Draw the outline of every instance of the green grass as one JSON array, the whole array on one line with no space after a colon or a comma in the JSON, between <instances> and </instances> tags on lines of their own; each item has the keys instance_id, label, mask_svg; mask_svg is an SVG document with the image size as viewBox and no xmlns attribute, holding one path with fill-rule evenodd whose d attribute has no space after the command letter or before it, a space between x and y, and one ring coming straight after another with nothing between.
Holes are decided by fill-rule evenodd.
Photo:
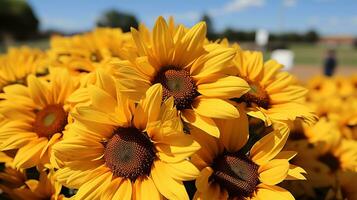
<instances>
[{"instance_id":1,"label":"green grass","mask_svg":"<svg viewBox=\"0 0 357 200\"><path fill-rule=\"evenodd\" d=\"M292 46L291 44L291 49L295 54L295 60L296 64L305 65L322 65L326 52L329 48L329 47L322 45L300 44L293 44ZM340 46L336 48L336 52L338 63L341 66L353 66L357 67L357 49L352 47L346 46Z\"/></svg>"},{"instance_id":2,"label":"green grass","mask_svg":"<svg viewBox=\"0 0 357 200\"><path fill-rule=\"evenodd\" d=\"M301 43L294 43L289 46L291 50L295 53L295 64L297 65L322 66L325 54L329 47L322 45L317 45ZM344 46L340 46L336 48L338 62L339 66L350 66L357 67L357 49L352 47ZM46 49L50 46L47 39L42 40L38 40L23 42L18 42L13 45L16 46L28 45L28 46L42 49ZM3 45L0 45L0 53L4 53L6 50ZM265 52L265 58L270 58L270 52ZM242 44L243 48L248 44Z\"/></svg>"}]
</instances>

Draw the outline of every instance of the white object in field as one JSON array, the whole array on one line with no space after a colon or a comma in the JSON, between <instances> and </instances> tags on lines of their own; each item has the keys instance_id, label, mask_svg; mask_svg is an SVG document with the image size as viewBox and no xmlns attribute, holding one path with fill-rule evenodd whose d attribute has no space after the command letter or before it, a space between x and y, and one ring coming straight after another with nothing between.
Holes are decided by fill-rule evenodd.
<instances>
[{"instance_id":1,"label":"white object in field","mask_svg":"<svg viewBox=\"0 0 357 200\"><path fill-rule=\"evenodd\" d=\"M294 65L294 54L291 50L281 49L276 49L278 50L274 50L271 55L271 58L275 60L279 63L283 65L284 65L284 67L283 69L288 71L292 69Z\"/></svg>"},{"instance_id":2,"label":"white object in field","mask_svg":"<svg viewBox=\"0 0 357 200\"><path fill-rule=\"evenodd\" d=\"M258 46L263 47L267 45L269 37L269 32L267 30L263 29L259 29L256 33L255 38L255 42Z\"/></svg>"}]
</instances>

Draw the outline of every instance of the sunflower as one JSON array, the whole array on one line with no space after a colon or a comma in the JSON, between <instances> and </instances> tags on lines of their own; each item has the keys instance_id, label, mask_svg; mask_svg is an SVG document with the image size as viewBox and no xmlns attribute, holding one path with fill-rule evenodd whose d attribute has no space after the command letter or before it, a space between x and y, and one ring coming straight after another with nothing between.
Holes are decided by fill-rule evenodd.
<instances>
[{"instance_id":1,"label":"sunflower","mask_svg":"<svg viewBox=\"0 0 357 200\"><path fill-rule=\"evenodd\" d=\"M351 194L351 189L346 184L347 180L346 180L345 174L351 174L356 173L357 169L356 170L357 156L356 141L342 139L338 145L333 146L323 143L327 142L311 143L306 140L302 140L288 141L284 149L287 151L297 151L299 155L291 160L292 164L300 166L306 170L307 174L306 176L307 180L303 182L287 182L283 184L284 187L289 189L296 197L307 196L313 198L318 198L321 192L329 188L335 188L344 182L343 187L347 187L345 192ZM326 146L330 146L330 149L326 149Z\"/></svg>"},{"instance_id":2,"label":"sunflower","mask_svg":"<svg viewBox=\"0 0 357 200\"><path fill-rule=\"evenodd\" d=\"M303 125L304 129L304 133L306 137L307 140L311 143L321 143L322 141L324 148L328 149L333 147L337 145L341 142L342 136L338 126L336 122L334 121L329 120L325 117L323 117L315 124L311 126Z\"/></svg>"},{"instance_id":3,"label":"sunflower","mask_svg":"<svg viewBox=\"0 0 357 200\"><path fill-rule=\"evenodd\" d=\"M0 163L4 165L4 169L0 171L0 190L2 190L7 195L11 197L13 196L12 191L12 189L14 189L19 187L25 184L25 182L27 179L26 175L23 170L18 170L14 168L13 163L13 158L2 152L0 152ZM1 193L0 195L0 199L2 197Z\"/></svg>"},{"instance_id":4,"label":"sunflower","mask_svg":"<svg viewBox=\"0 0 357 200\"><path fill-rule=\"evenodd\" d=\"M337 108L335 112L332 112L328 113L328 119L333 122L337 123L338 126L341 133L344 138L348 139L352 139L356 140L357 138L357 102L355 98L354 97L350 97L348 98L341 99L341 103L338 110Z\"/></svg>"},{"instance_id":5,"label":"sunflower","mask_svg":"<svg viewBox=\"0 0 357 200\"><path fill-rule=\"evenodd\" d=\"M281 122L285 123L300 118L305 122L311 124L316 121L316 117L308 107L304 105L305 103L305 97L307 90L297 84L295 78L288 73L281 71L282 65L273 60L270 60L264 63L262 53L258 52L243 51L238 48L238 53L234 60L235 66L237 69L237 76L247 80L251 90L239 98L239 96L236 97L238 102L245 102L248 106L248 113L249 115L263 120L268 127L273 122Z\"/></svg>"},{"instance_id":6,"label":"sunflower","mask_svg":"<svg viewBox=\"0 0 357 200\"><path fill-rule=\"evenodd\" d=\"M235 55L235 50L231 48L227 48L217 44L213 44L205 45L206 27L205 23L201 22L189 29L180 24L177 28L173 25L167 25L166 21L160 16L154 26L152 34L143 34L132 28L132 33L138 52L138 57L133 61L126 61L114 63L113 64L117 71L114 75L119 79L120 89L124 94L135 100L139 100L144 93L157 82L163 86L163 100L173 96L175 106L183 120L195 126L216 137L219 137L219 131L214 122L213 118L221 118L226 119L235 118L239 116L237 109L227 100L233 97L241 95L248 91L249 87L245 81L239 77L229 76L230 69L228 67Z\"/></svg>"},{"instance_id":7,"label":"sunflower","mask_svg":"<svg viewBox=\"0 0 357 200\"><path fill-rule=\"evenodd\" d=\"M46 69L48 66L48 62L46 54L40 50L36 49L33 49L25 47L19 48L10 48L6 55L0 55L0 90L2 91L5 86L15 84L26 84L26 77L30 74L42 74L46 73Z\"/></svg>"},{"instance_id":8,"label":"sunflower","mask_svg":"<svg viewBox=\"0 0 357 200\"><path fill-rule=\"evenodd\" d=\"M189 199L182 181L195 179L200 171L187 159L201 147L188 135L183 133L181 121L174 106L174 101L171 97L161 105L163 90L160 84L156 84L147 91L143 99L137 104L123 96L111 76L98 71L102 85L98 87L93 85L88 88L92 104L88 106L77 107L77 113L73 115L75 121L68 131L73 133L74 137L67 137L53 147L55 157L64 163L63 167L56 172L58 180L63 184L71 188L79 188L75 199L147 199L149 194L150 199Z\"/></svg>"},{"instance_id":9,"label":"sunflower","mask_svg":"<svg viewBox=\"0 0 357 200\"><path fill-rule=\"evenodd\" d=\"M335 95L339 96L341 98L346 98L351 96L356 95L356 91L354 86L352 82L344 77L340 76L335 76L337 77L333 77L332 79L336 86L336 91Z\"/></svg>"},{"instance_id":10,"label":"sunflower","mask_svg":"<svg viewBox=\"0 0 357 200\"><path fill-rule=\"evenodd\" d=\"M302 168L289 164L289 160L297 154L292 151L281 151L286 141L289 134L288 128L284 125L265 136L253 145L253 147L247 153L244 147L247 143L249 134L248 117L241 114L240 118L231 120L219 120L217 123L221 131L221 135L218 139L205 134L200 130L196 128L192 129L191 133L202 147L191 159L201 171L196 181L197 190L194 199L285 199L294 199L294 197L286 190L276 185L286 179L305 179L302 173L306 172ZM244 111L244 106L239 109Z\"/></svg>"},{"instance_id":11,"label":"sunflower","mask_svg":"<svg viewBox=\"0 0 357 200\"><path fill-rule=\"evenodd\" d=\"M281 185L291 191L294 196L298 199L302 197L310 197L315 199L319 196L317 189L322 188L328 188L332 187L335 183L335 175L328 166L319 159L321 155L320 145L315 145L311 143L304 139L299 140L289 140L283 150L290 151L294 151L298 152L298 156L294 157L290 162L295 165L300 166L307 171L306 180L302 182L300 181L284 181Z\"/></svg>"},{"instance_id":12,"label":"sunflower","mask_svg":"<svg viewBox=\"0 0 357 200\"><path fill-rule=\"evenodd\" d=\"M71 108L66 101L67 97L79 86L78 81L75 77L71 77L66 69L50 69L49 82L31 75L27 79L27 86L17 84L5 87L1 97L3 99L0 103L0 113L6 118L0 125L0 151L13 150L18 150L13 160L15 168L29 168L41 164L45 164L49 163L50 157L51 146L61 139L70 120L68 113Z\"/></svg>"},{"instance_id":13,"label":"sunflower","mask_svg":"<svg viewBox=\"0 0 357 200\"><path fill-rule=\"evenodd\" d=\"M46 171L41 171L39 176L39 180L33 179L29 179L24 182L24 184L15 188L9 189L7 184L4 189L5 193L14 200L37 200L46 199L55 200L59 200L68 199L63 196L65 195L60 194L62 186L55 180L54 173L53 171L49 171L49 173L45 172Z\"/></svg>"},{"instance_id":14,"label":"sunflower","mask_svg":"<svg viewBox=\"0 0 357 200\"><path fill-rule=\"evenodd\" d=\"M335 82L330 79L324 76L316 76L308 80L306 87L308 88L309 92L307 96L308 100L317 101L321 100L322 99L326 99L335 95L337 91L337 88Z\"/></svg>"},{"instance_id":15,"label":"sunflower","mask_svg":"<svg viewBox=\"0 0 357 200\"><path fill-rule=\"evenodd\" d=\"M2 152L0 152L0 163L5 163L5 168L0 174L0 188L4 194L0 194L0 198L3 197L9 197L14 200L40 200L42 199L61 200L66 198L60 193L62 187L55 179L53 170L45 170L42 168L39 172L35 167L28 171L24 169L17 169L14 167L13 158ZM31 178L39 176L37 179Z\"/></svg>"},{"instance_id":16,"label":"sunflower","mask_svg":"<svg viewBox=\"0 0 357 200\"><path fill-rule=\"evenodd\" d=\"M55 66L67 67L74 72L90 72L101 66L97 64L114 57L122 59L130 57L130 54L126 51L124 47L128 46L128 48L133 45L129 33L123 33L121 29L107 28L97 28L91 32L86 33L69 37L57 36L51 37L50 44L51 47L49 53L52 63Z\"/></svg>"}]
</instances>

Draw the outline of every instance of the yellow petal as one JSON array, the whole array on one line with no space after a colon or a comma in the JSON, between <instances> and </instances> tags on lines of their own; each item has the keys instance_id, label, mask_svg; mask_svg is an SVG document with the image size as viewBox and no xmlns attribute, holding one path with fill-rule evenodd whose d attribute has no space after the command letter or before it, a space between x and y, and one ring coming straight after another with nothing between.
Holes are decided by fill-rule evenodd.
<instances>
[{"instance_id":1,"label":"yellow petal","mask_svg":"<svg viewBox=\"0 0 357 200\"><path fill-rule=\"evenodd\" d=\"M275 157L275 159L285 159L290 160L296 156L297 154L297 152L293 151L282 151L278 153Z\"/></svg>"},{"instance_id":2,"label":"yellow petal","mask_svg":"<svg viewBox=\"0 0 357 200\"><path fill-rule=\"evenodd\" d=\"M183 161L176 163L171 163L165 164L168 168L170 170L168 170L171 175L175 180L179 180L184 181L193 180L197 178L200 172L191 162L187 160L183 160Z\"/></svg>"},{"instance_id":3,"label":"yellow petal","mask_svg":"<svg viewBox=\"0 0 357 200\"><path fill-rule=\"evenodd\" d=\"M215 120L216 123L220 130L220 139L225 147L229 152L236 152L240 150L246 143L248 141L249 135L249 127L248 118L244 110L244 108L242 104L238 107L240 113L240 117L235 119L231 119L225 120L219 119Z\"/></svg>"},{"instance_id":4,"label":"yellow petal","mask_svg":"<svg viewBox=\"0 0 357 200\"><path fill-rule=\"evenodd\" d=\"M280 187L276 186L270 186L262 184L261 183L258 187L256 194L256 197L259 199L265 199L284 200L295 200L295 199L290 192Z\"/></svg>"},{"instance_id":5,"label":"yellow petal","mask_svg":"<svg viewBox=\"0 0 357 200\"><path fill-rule=\"evenodd\" d=\"M106 188L109 184L111 180L111 172L108 172L97 176L89 181L83 184L79 189L76 194L76 199L82 199L80 200L89 199L99 199L102 193L102 190Z\"/></svg>"},{"instance_id":6,"label":"yellow petal","mask_svg":"<svg viewBox=\"0 0 357 200\"><path fill-rule=\"evenodd\" d=\"M265 84L269 82L275 78L275 76L283 66L274 60L270 60L264 63L264 76L261 82L261 83L265 85Z\"/></svg>"},{"instance_id":7,"label":"yellow petal","mask_svg":"<svg viewBox=\"0 0 357 200\"><path fill-rule=\"evenodd\" d=\"M157 121L158 117L160 113L160 109L162 100L162 88L161 84L154 84L156 85L152 85L146 92L145 98L138 104L141 105L145 114L147 115L148 123L152 122Z\"/></svg>"},{"instance_id":8,"label":"yellow petal","mask_svg":"<svg viewBox=\"0 0 357 200\"><path fill-rule=\"evenodd\" d=\"M160 194L153 181L151 177L142 177L144 178L139 178L135 181L134 186L133 196L133 200L139 200L146 199L148 198L148 194L150 194L150 199L154 200L158 200L162 199L162 195Z\"/></svg>"},{"instance_id":9,"label":"yellow petal","mask_svg":"<svg viewBox=\"0 0 357 200\"><path fill-rule=\"evenodd\" d=\"M197 87L199 93L205 96L209 97L226 98L224 99L233 98L238 98L250 90L248 83L244 80L238 77L231 76L227 76L212 81L211 83L199 84Z\"/></svg>"},{"instance_id":10,"label":"yellow petal","mask_svg":"<svg viewBox=\"0 0 357 200\"><path fill-rule=\"evenodd\" d=\"M104 70L99 68L100 69L96 70L96 80L95 85L100 88L102 89L111 96L114 97L115 97L116 93L115 82L111 75Z\"/></svg>"},{"instance_id":11,"label":"yellow petal","mask_svg":"<svg viewBox=\"0 0 357 200\"><path fill-rule=\"evenodd\" d=\"M97 87L91 85L87 87L91 98L92 105L96 107L99 110L106 113L114 113L117 102L116 101L111 95L107 93L103 90ZM105 106L102 105L105 103Z\"/></svg>"},{"instance_id":12,"label":"yellow petal","mask_svg":"<svg viewBox=\"0 0 357 200\"><path fill-rule=\"evenodd\" d=\"M232 60L236 54L236 51L232 48L217 48L212 51L211 51L206 55L207 57L207 61L202 65L201 66L191 70L192 77L196 80L209 76L216 73L225 73L225 70L230 69L226 67L232 62Z\"/></svg>"},{"instance_id":13,"label":"yellow petal","mask_svg":"<svg viewBox=\"0 0 357 200\"><path fill-rule=\"evenodd\" d=\"M250 152L251 157L253 161L259 165L262 165L266 163L272 159L282 150L289 135L289 131L287 127L283 127L279 130L275 130L265 136L257 142L255 143Z\"/></svg>"},{"instance_id":14,"label":"yellow petal","mask_svg":"<svg viewBox=\"0 0 357 200\"><path fill-rule=\"evenodd\" d=\"M36 78L35 76L31 75L29 76L28 77L28 87L30 91L30 94L35 104L44 107L49 103L47 97L50 93L48 85L46 82L44 82Z\"/></svg>"},{"instance_id":15,"label":"yellow petal","mask_svg":"<svg viewBox=\"0 0 357 200\"><path fill-rule=\"evenodd\" d=\"M118 123L115 119L108 114L89 107L78 107L77 109L77 113L72 113L72 115L75 119L93 122L110 125L117 125Z\"/></svg>"},{"instance_id":16,"label":"yellow petal","mask_svg":"<svg viewBox=\"0 0 357 200\"><path fill-rule=\"evenodd\" d=\"M195 127L189 127L190 129L190 133L193 137L201 146L201 149L196 153L206 162L211 163L212 160L217 156L223 152L224 148L223 144L216 138Z\"/></svg>"},{"instance_id":17,"label":"yellow petal","mask_svg":"<svg viewBox=\"0 0 357 200\"><path fill-rule=\"evenodd\" d=\"M244 61L243 66L240 71L240 75L243 77L247 77L252 81L258 81L262 79L264 71L263 70L263 56L261 52L252 51L254 52L248 51L244 51L243 55L244 57Z\"/></svg>"},{"instance_id":18,"label":"yellow petal","mask_svg":"<svg viewBox=\"0 0 357 200\"><path fill-rule=\"evenodd\" d=\"M170 31L169 32L168 27L166 21L160 16L157 20L153 29L153 49L156 55L160 60L160 61L159 65L164 66L170 62L171 60L172 53L173 49L173 38Z\"/></svg>"},{"instance_id":19,"label":"yellow petal","mask_svg":"<svg viewBox=\"0 0 357 200\"><path fill-rule=\"evenodd\" d=\"M196 180L196 186L198 190L198 191L202 192L206 192L209 186L209 179L213 172L212 168L210 167L205 167L200 173Z\"/></svg>"},{"instance_id":20,"label":"yellow petal","mask_svg":"<svg viewBox=\"0 0 357 200\"><path fill-rule=\"evenodd\" d=\"M176 144L169 144L159 143L155 144L155 146L158 151L158 155L160 159L165 161L168 162L178 162L188 158L190 156L194 154L200 147L200 146L197 142L192 140L192 138L184 137L180 138L176 137L178 138ZM182 135L185 136L189 136L187 135Z\"/></svg>"},{"instance_id":21,"label":"yellow petal","mask_svg":"<svg viewBox=\"0 0 357 200\"><path fill-rule=\"evenodd\" d=\"M200 97L202 98L196 98L193 103L193 107L194 111L198 113L199 115L212 118L227 119L237 118L239 117L239 113L237 109L231 104L221 99L211 98L206 98Z\"/></svg>"},{"instance_id":22,"label":"yellow petal","mask_svg":"<svg viewBox=\"0 0 357 200\"><path fill-rule=\"evenodd\" d=\"M53 151L57 158L58 158L63 161L72 160L73 160L73 155L77 155L79 157L78 160L85 160L89 161L97 159L101 157L104 153L104 147L99 141L95 141L89 137L78 137L77 135L77 137L69 139L63 140L55 145L53 147Z\"/></svg>"},{"instance_id":23,"label":"yellow petal","mask_svg":"<svg viewBox=\"0 0 357 200\"><path fill-rule=\"evenodd\" d=\"M141 37L139 32L134 28L131 27L131 34L134 41L138 50L139 55L147 55L147 51L146 46Z\"/></svg>"},{"instance_id":24,"label":"yellow petal","mask_svg":"<svg viewBox=\"0 0 357 200\"><path fill-rule=\"evenodd\" d=\"M275 185L281 182L287 177L289 168L289 164L288 160L284 159L274 159L263 165L259 167L258 174L259 172L259 180L263 183L269 185Z\"/></svg>"},{"instance_id":25,"label":"yellow petal","mask_svg":"<svg viewBox=\"0 0 357 200\"><path fill-rule=\"evenodd\" d=\"M171 176L168 169L159 161L159 162L155 161L151 172L151 176L156 186L160 193L168 199L173 200L182 200L189 199L187 193L183 184L181 181L174 180Z\"/></svg>"},{"instance_id":26,"label":"yellow petal","mask_svg":"<svg viewBox=\"0 0 357 200\"><path fill-rule=\"evenodd\" d=\"M210 117L201 116L197 113L194 111L190 109L187 109L182 112L182 116L185 121L200 129L213 136L218 138L220 134L219 131L219 130L215 123L213 119L209 118Z\"/></svg>"},{"instance_id":27,"label":"yellow petal","mask_svg":"<svg viewBox=\"0 0 357 200\"><path fill-rule=\"evenodd\" d=\"M306 180L306 177L302 174L307 174L307 172L302 168L298 166L291 164L290 164L289 168L288 175L285 180Z\"/></svg>"},{"instance_id":28,"label":"yellow petal","mask_svg":"<svg viewBox=\"0 0 357 200\"><path fill-rule=\"evenodd\" d=\"M178 66L187 66L203 53L203 45L205 40L206 32L206 27L205 23L202 23L202 22L197 24L187 31L182 28L179 27L178 31L175 36L176 43L175 54L173 62L173 64L175 64Z\"/></svg>"},{"instance_id":29,"label":"yellow petal","mask_svg":"<svg viewBox=\"0 0 357 200\"><path fill-rule=\"evenodd\" d=\"M21 147L33 140L37 140L38 137L36 133L30 132L17 131L19 132L13 132L12 136L9 137L3 141L1 141L0 149L3 151L9 150L12 149L16 149ZM1 139L1 135L0 137Z\"/></svg>"},{"instance_id":30,"label":"yellow petal","mask_svg":"<svg viewBox=\"0 0 357 200\"><path fill-rule=\"evenodd\" d=\"M27 144L23 147L18 150L14 159L14 165L18 168L29 168L34 166L38 164L41 159L40 155L43 149L46 145L48 141L47 140L46 138L41 138L34 140Z\"/></svg>"},{"instance_id":31,"label":"yellow petal","mask_svg":"<svg viewBox=\"0 0 357 200\"><path fill-rule=\"evenodd\" d=\"M132 184L130 180L126 179L121 183L121 184L115 194L113 198L113 199L117 199L130 200L132 196Z\"/></svg>"}]
</instances>

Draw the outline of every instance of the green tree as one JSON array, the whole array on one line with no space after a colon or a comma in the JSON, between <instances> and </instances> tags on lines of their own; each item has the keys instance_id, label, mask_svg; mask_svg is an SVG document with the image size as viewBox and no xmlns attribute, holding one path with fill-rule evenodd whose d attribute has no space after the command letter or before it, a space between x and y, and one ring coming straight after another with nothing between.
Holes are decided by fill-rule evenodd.
<instances>
[{"instance_id":1,"label":"green tree","mask_svg":"<svg viewBox=\"0 0 357 200\"><path fill-rule=\"evenodd\" d=\"M105 12L104 13L99 19L97 22L97 26L102 27L118 27L122 29L124 31L130 31L130 27L138 28L138 22L135 16L127 13L124 13L113 9Z\"/></svg>"},{"instance_id":2,"label":"green tree","mask_svg":"<svg viewBox=\"0 0 357 200\"><path fill-rule=\"evenodd\" d=\"M313 30L308 31L305 35L305 39L307 42L311 42L314 43L318 41L319 40L319 36L317 32Z\"/></svg>"},{"instance_id":3,"label":"green tree","mask_svg":"<svg viewBox=\"0 0 357 200\"><path fill-rule=\"evenodd\" d=\"M38 33L39 21L36 16L30 5L24 0L0 0L0 39L9 38L7 37L12 37L20 39L25 39L34 35Z\"/></svg>"}]
</instances>

